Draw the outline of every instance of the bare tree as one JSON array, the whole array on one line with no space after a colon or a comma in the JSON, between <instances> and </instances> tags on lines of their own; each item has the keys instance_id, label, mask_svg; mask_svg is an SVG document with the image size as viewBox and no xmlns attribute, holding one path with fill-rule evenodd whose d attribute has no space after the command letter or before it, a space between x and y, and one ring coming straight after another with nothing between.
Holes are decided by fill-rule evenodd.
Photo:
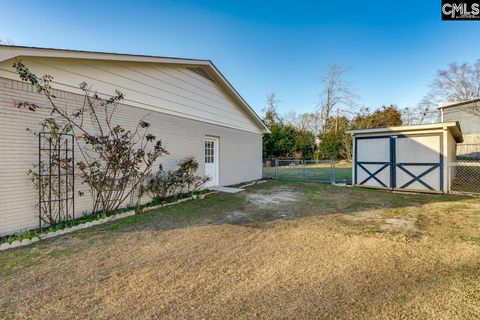
<instances>
[{"instance_id":1,"label":"bare tree","mask_svg":"<svg viewBox=\"0 0 480 320\"><path fill-rule=\"evenodd\" d=\"M294 126L296 128L301 128L302 124L301 122L301 118L302 114L298 114L294 111L289 111L282 116L283 123L285 124Z\"/></svg>"},{"instance_id":2,"label":"bare tree","mask_svg":"<svg viewBox=\"0 0 480 320\"><path fill-rule=\"evenodd\" d=\"M320 100L317 109L321 122L322 132L324 132L327 119L331 116L332 111L336 109L350 108L356 105L357 96L354 92L350 82L346 81L344 78L349 69L340 67L336 65L330 65L324 72L323 76L321 79L322 91L320 95Z\"/></svg>"},{"instance_id":3,"label":"bare tree","mask_svg":"<svg viewBox=\"0 0 480 320\"><path fill-rule=\"evenodd\" d=\"M310 113L305 113L301 114L300 118L301 128L311 132L316 136L318 136L320 131L321 125L321 119L318 113L312 112Z\"/></svg>"},{"instance_id":4,"label":"bare tree","mask_svg":"<svg viewBox=\"0 0 480 320\"><path fill-rule=\"evenodd\" d=\"M439 70L436 77L430 85L432 98L441 99L444 101L454 102L463 101L480 98L480 58L475 63L471 65L467 63L464 63L460 65L455 62L450 64L449 65L447 70Z\"/></svg>"},{"instance_id":5,"label":"bare tree","mask_svg":"<svg viewBox=\"0 0 480 320\"><path fill-rule=\"evenodd\" d=\"M290 111L283 115L282 119L284 124L291 125L300 130L304 130L310 132L315 136L318 136L320 131L321 125L321 120L319 114L315 112L307 112L298 114L294 111Z\"/></svg>"},{"instance_id":6,"label":"bare tree","mask_svg":"<svg viewBox=\"0 0 480 320\"><path fill-rule=\"evenodd\" d=\"M430 91L422 100L420 104L422 107L426 115L432 114L440 102L460 102L480 98L480 59L477 59L475 63L471 64L467 63L459 64L455 62L448 65L448 69L444 70L438 70L435 78L430 85ZM477 108L473 108L470 111L480 117L480 110Z\"/></svg>"},{"instance_id":7,"label":"bare tree","mask_svg":"<svg viewBox=\"0 0 480 320\"><path fill-rule=\"evenodd\" d=\"M402 119L404 125L413 125L431 123L438 122L438 113L436 109L436 105L427 99L425 98L419 103L418 103L416 107L406 107L402 109Z\"/></svg>"},{"instance_id":8,"label":"bare tree","mask_svg":"<svg viewBox=\"0 0 480 320\"><path fill-rule=\"evenodd\" d=\"M269 128L272 124L281 122L281 118L278 112L278 101L275 93L271 93L271 94L267 96L267 106L262 109L262 112L264 112L264 118L263 120Z\"/></svg>"}]
</instances>

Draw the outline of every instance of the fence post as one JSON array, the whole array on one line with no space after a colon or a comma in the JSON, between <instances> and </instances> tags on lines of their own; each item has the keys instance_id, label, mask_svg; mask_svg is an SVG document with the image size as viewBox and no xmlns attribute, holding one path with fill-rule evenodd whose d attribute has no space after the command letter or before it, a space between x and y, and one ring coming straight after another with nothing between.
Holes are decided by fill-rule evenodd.
<instances>
[{"instance_id":1,"label":"fence post","mask_svg":"<svg viewBox=\"0 0 480 320\"><path fill-rule=\"evenodd\" d=\"M305 159L302 159L302 176L304 182L306 179L305 164Z\"/></svg>"},{"instance_id":2,"label":"fence post","mask_svg":"<svg viewBox=\"0 0 480 320\"><path fill-rule=\"evenodd\" d=\"M275 159L275 179L279 180L277 179L279 178L278 176L278 159Z\"/></svg>"},{"instance_id":3,"label":"fence post","mask_svg":"<svg viewBox=\"0 0 480 320\"><path fill-rule=\"evenodd\" d=\"M451 189L451 170L450 166L451 162L447 162L447 163L443 165L446 166L447 182L448 183L445 187L444 185L444 192L447 193L449 193ZM446 192L445 191L446 189L448 191ZM442 168L439 169L442 170Z\"/></svg>"},{"instance_id":4,"label":"fence post","mask_svg":"<svg viewBox=\"0 0 480 320\"><path fill-rule=\"evenodd\" d=\"M330 175L331 184L335 184L335 161L331 159L330 162L331 166Z\"/></svg>"}]
</instances>

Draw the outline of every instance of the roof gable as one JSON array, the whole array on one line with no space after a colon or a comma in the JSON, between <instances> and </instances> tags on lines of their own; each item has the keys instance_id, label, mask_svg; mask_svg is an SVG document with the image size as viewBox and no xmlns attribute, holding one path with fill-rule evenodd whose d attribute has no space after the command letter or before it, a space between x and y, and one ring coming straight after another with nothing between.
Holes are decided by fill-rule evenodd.
<instances>
[{"instance_id":1,"label":"roof gable","mask_svg":"<svg viewBox=\"0 0 480 320\"><path fill-rule=\"evenodd\" d=\"M111 94L116 88L126 95L126 103L143 108L217 124L243 130L261 133L269 132L260 118L219 71L210 60L203 60L109 53L11 46L0 46L0 76L19 79L9 64L13 58L20 57L35 74L49 74L54 76L55 88L75 93L79 83L84 81L91 85L102 94Z\"/></svg>"},{"instance_id":2,"label":"roof gable","mask_svg":"<svg viewBox=\"0 0 480 320\"><path fill-rule=\"evenodd\" d=\"M440 110L454 107L474 105L480 104L480 98L476 99L475 99L457 102L446 102L439 105L438 109L440 109Z\"/></svg>"}]
</instances>

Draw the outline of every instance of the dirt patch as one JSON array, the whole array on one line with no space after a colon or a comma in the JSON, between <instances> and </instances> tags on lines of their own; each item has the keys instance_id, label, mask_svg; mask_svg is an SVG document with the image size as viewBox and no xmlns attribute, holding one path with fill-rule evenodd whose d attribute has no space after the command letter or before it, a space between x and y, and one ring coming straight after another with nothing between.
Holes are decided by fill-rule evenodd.
<instances>
[{"instance_id":1,"label":"dirt patch","mask_svg":"<svg viewBox=\"0 0 480 320\"><path fill-rule=\"evenodd\" d=\"M380 212L375 211L366 212L361 214L356 214L346 215L341 218L343 219L352 221L365 222L370 222L380 224L382 229L389 230L414 230L416 229L415 225L415 221L411 220L396 218L389 218L385 219Z\"/></svg>"},{"instance_id":2,"label":"dirt patch","mask_svg":"<svg viewBox=\"0 0 480 320\"><path fill-rule=\"evenodd\" d=\"M301 195L300 193L287 189L275 189L270 193L256 193L247 195L247 201L250 203L263 209L270 208L273 206L278 206L287 203L298 201Z\"/></svg>"},{"instance_id":3,"label":"dirt patch","mask_svg":"<svg viewBox=\"0 0 480 320\"><path fill-rule=\"evenodd\" d=\"M250 220L250 214L247 213L242 211L235 211L227 213L225 216L221 217L223 218L222 220L228 223L241 223L246 222Z\"/></svg>"},{"instance_id":4,"label":"dirt patch","mask_svg":"<svg viewBox=\"0 0 480 320\"><path fill-rule=\"evenodd\" d=\"M343 216L343 219L355 221L377 221L383 218L381 216L378 212L374 211L367 211L365 212L352 214Z\"/></svg>"},{"instance_id":5,"label":"dirt patch","mask_svg":"<svg viewBox=\"0 0 480 320\"><path fill-rule=\"evenodd\" d=\"M386 219L384 224L382 225L382 229L400 231L414 231L416 230L415 223L414 221L399 219L392 218L390 219Z\"/></svg>"},{"instance_id":6,"label":"dirt patch","mask_svg":"<svg viewBox=\"0 0 480 320\"><path fill-rule=\"evenodd\" d=\"M226 223L235 224L239 224L255 222L270 221L278 219L286 219L292 217L292 213L288 211L275 209L270 207L271 210L259 211L256 210L252 211L237 211L229 212L220 217L219 221Z\"/></svg>"}]
</instances>

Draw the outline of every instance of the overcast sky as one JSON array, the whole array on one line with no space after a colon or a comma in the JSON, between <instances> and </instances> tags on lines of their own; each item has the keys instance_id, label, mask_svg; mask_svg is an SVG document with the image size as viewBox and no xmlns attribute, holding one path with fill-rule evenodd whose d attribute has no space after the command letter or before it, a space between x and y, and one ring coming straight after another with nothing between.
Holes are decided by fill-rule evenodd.
<instances>
[{"instance_id":1,"label":"overcast sky","mask_svg":"<svg viewBox=\"0 0 480 320\"><path fill-rule=\"evenodd\" d=\"M312 111L318 101L319 81L322 72L330 63L352 68L348 79L353 82L362 104L374 108L393 103L402 107L415 106L428 90L428 84L434 76L437 69L445 68L449 62L473 62L480 57L480 22L441 21L441 0L404 1L337 1L337 5L329 1L237 1L113 1L8 1L3 1L0 16L0 39L9 39L18 45L143 54L211 59L251 106L258 112L264 107L267 94L275 91L280 101L281 113L293 110L297 112Z\"/></svg>"}]
</instances>

